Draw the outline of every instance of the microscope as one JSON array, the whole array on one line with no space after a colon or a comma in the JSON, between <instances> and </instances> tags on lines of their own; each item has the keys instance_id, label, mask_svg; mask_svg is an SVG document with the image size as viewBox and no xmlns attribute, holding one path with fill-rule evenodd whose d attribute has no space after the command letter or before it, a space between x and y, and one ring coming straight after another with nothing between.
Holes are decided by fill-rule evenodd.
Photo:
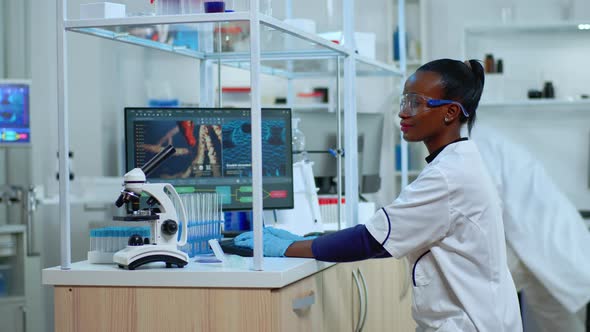
<instances>
[{"instance_id":1,"label":"microscope","mask_svg":"<svg viewBox=\"0 0 590 332\"><path fill-rule=\"evenodd\" d=\"M168 269L175 265L181 269L187 264L189 258L187 254L178 250L178 246L186 245L187 239L187 227L188 221L185 209L177 192L171 184L165 183L147 183L146 176L177 151L170 145L161 151L140 168L135 168L124 175L124 186L115 204L118 208L127 204L131 206L126 216L115 216L113 220L131 222L151 222L151 239L143 238L139 235L133 235L129 238L127 247L115 253L113 259L119 267L133 270L144 264L155 262L165 262ZM179 218L170 196L177 200L182 220L182 238L178 242ZM148 207L140 210L140 198L143 193L148 195L147 203Z\"/></svg>"}]
</instances>

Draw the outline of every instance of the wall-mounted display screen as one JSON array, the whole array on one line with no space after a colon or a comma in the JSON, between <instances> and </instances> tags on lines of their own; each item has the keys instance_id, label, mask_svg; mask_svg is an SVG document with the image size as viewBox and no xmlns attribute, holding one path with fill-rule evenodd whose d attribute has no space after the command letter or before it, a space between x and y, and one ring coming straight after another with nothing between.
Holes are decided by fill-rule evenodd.
<instances>
[{"instance_id":1,"label":"wall-mounted display screen","mask_svg":"<svg viewBox=\"0 0 590 332\"><path fill-rule=\"evenodd\" d=\"M27 82L10 81L0 80L0 145L13 145L28 144L31 142L30 121L30 86Z\"/></svg>"}]
</instances>

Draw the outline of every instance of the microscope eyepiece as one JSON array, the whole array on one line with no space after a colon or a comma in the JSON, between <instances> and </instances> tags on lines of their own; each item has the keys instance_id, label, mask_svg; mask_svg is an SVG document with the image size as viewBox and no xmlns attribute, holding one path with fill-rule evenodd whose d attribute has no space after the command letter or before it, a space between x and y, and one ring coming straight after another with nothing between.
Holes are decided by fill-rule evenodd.
<instances>
[{"instance_id":1,"label":"microscope eyepiece","mask_svg":"<svg viewBox=\"0 0 590 332\"><path fill-rule=\"evenodd\" d=\"M121 193L117 199L115 203L116 207L120 208L121 207L125 204L125 193Z\"/></svg>"},{"instance_id":2,"label":"microscope eyepiece","mask_svg":"<svg viewBox=\"0 0 590 332\"><path fill-rule=\"evenodd\" d=\"M129 202L131 202L134 209L134 210L138 210L139 208L139 200L140 202L139 196L137 196L134 192L130 191L122 190L121 193L114 204L118 207L120 207Z\"/></svg>"}]
</instances>

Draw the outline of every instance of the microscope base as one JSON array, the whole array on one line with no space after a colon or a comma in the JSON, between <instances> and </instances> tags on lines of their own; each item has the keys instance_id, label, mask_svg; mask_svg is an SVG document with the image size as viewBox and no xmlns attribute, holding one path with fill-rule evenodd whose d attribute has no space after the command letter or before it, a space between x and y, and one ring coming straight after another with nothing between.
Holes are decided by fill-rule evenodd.
<instances>
[{"instance_id":1,"label":"microscope base","mask_svg":"<svg viewBox=\"0 0 590 332\"><path fill-rule=\"evenodd\" d=\"M114 254L113 261L121 268L125 268L132 270L144 264L155 262L165 262L168 269L175 265L180 268L184 267L188 262L189 259L187 254L171 246L153 245L146 245L134 247L129 246L119 251Z\"/></svg>"}]
</instances>

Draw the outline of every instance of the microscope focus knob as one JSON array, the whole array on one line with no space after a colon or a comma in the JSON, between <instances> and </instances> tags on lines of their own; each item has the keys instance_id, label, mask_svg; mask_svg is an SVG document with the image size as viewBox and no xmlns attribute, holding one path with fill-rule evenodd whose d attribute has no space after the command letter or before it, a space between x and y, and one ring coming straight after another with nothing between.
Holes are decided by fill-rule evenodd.
<instances>
[{"instance_id":1,"label":"microscope focus knob","mask_svg":"<svg viewBox=\"0 0 590 332\"><path fill-rule=\"evenodd\" d=\"M176 234L178 230L178 224L173 220L168 219L163 222L161 228L163 234L170 236Z\"/></svg>"},{"instance_id":2,"label":"microscope focus knob","mask_svg":"<svg viewBox=\"0 0 590 332\"><path fill-rule=\"evenodd\" d=\"M130 236L128 240L128 246L142 246L144 243L143 237L138 234L134 234Z\"/></svg>"}]
</instances>

